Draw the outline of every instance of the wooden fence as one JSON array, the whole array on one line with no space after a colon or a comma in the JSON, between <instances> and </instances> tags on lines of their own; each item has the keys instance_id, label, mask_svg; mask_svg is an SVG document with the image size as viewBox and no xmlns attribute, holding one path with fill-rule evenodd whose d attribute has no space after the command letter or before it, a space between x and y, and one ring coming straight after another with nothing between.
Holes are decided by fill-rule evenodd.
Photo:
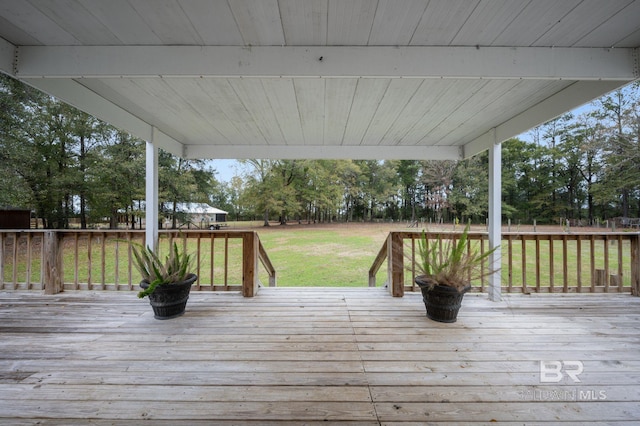
<instances>
[{"instance_id":1,"label":"wooden fence","mask_svg":"<svg viewBox=\"0 0 640 426\"><path fill-rule=\"evenodd\" d=\"M611 292L640 295L640 232L570 233L525 233L505 232L502 243L502 288L504 292L537 293L574 292L586 293ZM130 241L144 242L144 231L70 231L27 230L23 231L0 231L0 289L17 290L42 290L51 294L64 290L137 290L139 277L133 268ZM199 278L192 290L224 290L241 291L247 297L253 296L262 282L276 286L276 272L255 231L160 231L160 248L166 250L170 241L177 240L195 255L195 272ZM386 264L386 280L394 296L401 296L406 291L416 291L414 263L419 232L390 232L369 271L369 286L375 286L378 273ZM486 232L470 232L469 247L476 245L485 251L488 245ZM455 238L456 233L427 233L428 238ZM486 291L488 284L484 281L475 283L473 291Z\"/></svg>"},{"instance_id":2,"label":"wooden fence","mask_svg":"<svg viewBox=\"0 0 640 426\"><path fill-rule=\"evenodd\" d=\"M634 295L640 295L640 232L572 233L525 233L505 232L502 237L501 252L502 257L501 268L502 291L510 293L516 292L523 293L568 293L572 292L585 293L611 292L620 293L628 292ZM416 274L415 261L418 241L422 234L418 232L391 232L380 250L369 271L369 286L376 286L377 274L386 263L387 274L386 283L394 296L401 297L405 291L419 291L414 281ZM469 232L468 249L488 250L487 234L482 232ZM458 232L427 232L427 238L456 239ZM489 283L484 280L473 284L473 291L485 292Z\"/></svg>"},{"instance_id":3,"label":"wooden fence","mask_svg":"<svg viewBox=\"0 0 640 426\"><path fill-rule=\"evenodd\" d=\"M131 242L144 243L145 231L44 230L0 231L0 276L2 280L0 289L44 290L49 295L65 290L138 290L139 276L133 267ZM263 280L270 286L276 286L276 272L256 232L250 231L159 231L159 245L162 255L173 241L178 241L189 253L193 253L195 258L195 269L198 279L192 290L229 290L241 291L245 297L252 297Z\"/></svg>"}]
</instances>

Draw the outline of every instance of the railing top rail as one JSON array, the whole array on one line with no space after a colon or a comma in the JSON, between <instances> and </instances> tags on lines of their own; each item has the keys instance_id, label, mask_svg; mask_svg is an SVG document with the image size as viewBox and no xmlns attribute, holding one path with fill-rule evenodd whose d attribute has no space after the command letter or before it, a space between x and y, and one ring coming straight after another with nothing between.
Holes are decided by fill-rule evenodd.
<instances>
[{"instance_id":1,"label":"railing top rail","mask_svg":"<svg viewBox=\"0 0 640 426\"><path fill-rule=\"evenodd\" d=\"M542 237L546 236L557 237L565 237L575 239L581 237L613 237L634 238L640 236L640 232L618 231L600 231L596 232L590 231L573 231L569 232L555 231L550 232L508 231L504 231L500 234L504 237L529 237L534 238L537 236ZM457 231L451 230L425 230L427 237L431 237L440 235L444 237L447 236L456 236L461 234L462 230ZM413 238L420 237L423 231L390 231L390 234L398 234L404 238ZM489 235L487 231L470 230L468 233L470 239L486 238Z\"/></svg>"},{"instance_id":2,"label":"railing top rail","mask_svg":"<svg viewBox=\"0 0 640 426\"><path fill-rule=\"evenodd\" d=\"M62 234L125 234L144 235L146 231L142 230L107 229L0 229L0 233L30 233L37 234L51 231ZM205 230L201 229L195 230L186 230L165 229L157 231L161 235L178 235L183 234L188 237L190 236L207 235L213 234L216 235L228 235L232 238L239 238L244 234L258 232L251 230L226 230L222 231L218 230Z\"/></svg>"}]
</instances>

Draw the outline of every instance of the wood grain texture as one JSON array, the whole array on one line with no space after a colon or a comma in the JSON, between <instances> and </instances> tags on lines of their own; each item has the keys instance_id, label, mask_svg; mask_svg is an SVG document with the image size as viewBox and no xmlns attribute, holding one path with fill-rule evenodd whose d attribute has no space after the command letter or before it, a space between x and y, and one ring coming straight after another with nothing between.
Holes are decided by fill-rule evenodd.
<instances>
[{"instance_id":1,"label":"wood grain texture","mask_svg":"<svg viewBox=\"0 0 640 426\"><path fill-rule=\"evenodd\" d=\"M134 425L146 420L155 425L259 424L264 425L330 424L371 425L456 424L632 424L640 419L640 299L627 294L507 295L502 302L490 302L481 294L466 295L457 324L439 324L426 318L420 294L409 293L397 299L381 288L311 289L263 288L255 298L243 298L241 292L198 292L191 295L185 316L168 321L156 321L147 303L126 292L65 292L53 295L16 291L0 291L0 424L61 424ZM540 361L580 361L584 367L577 383L564 370L559 383L541 381Z\"/></svg>"}]
</instances>

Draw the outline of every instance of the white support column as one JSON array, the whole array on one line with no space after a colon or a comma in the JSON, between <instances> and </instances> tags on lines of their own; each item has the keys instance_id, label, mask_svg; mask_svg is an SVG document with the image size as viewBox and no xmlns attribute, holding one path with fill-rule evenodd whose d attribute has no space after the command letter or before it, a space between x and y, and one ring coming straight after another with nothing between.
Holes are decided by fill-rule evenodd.
<instances>
[{"instance_id":1,"label":"white support column","mask_svg":"<svg viewBox=\"0 0 640 426\"><path fill-rule=\"evenodd\" d=\"M489 237L489 245L490 249L496 248L489 259L490 267L495 271L489 277L489 299L492 301L501 301L501 275L500 271L501 259L501 154L501 146L495 139L493 144L489 150L489 204L488 208L489 214L489 227L488 231Z\"/></svg>"},{"instance_id":2,"label":"white support column","mask_svg":"<svg viewBox=\"0 0 640 426\"><path fill-rule=\"evenodd\" d=\"M146 222L145 245L155 250L158 239L158 209L159 205L158 190L158 147L154 145L153 140L155 136L155 128L152 129L152 141L146 141Z\"/></svg>"}]
</instances>

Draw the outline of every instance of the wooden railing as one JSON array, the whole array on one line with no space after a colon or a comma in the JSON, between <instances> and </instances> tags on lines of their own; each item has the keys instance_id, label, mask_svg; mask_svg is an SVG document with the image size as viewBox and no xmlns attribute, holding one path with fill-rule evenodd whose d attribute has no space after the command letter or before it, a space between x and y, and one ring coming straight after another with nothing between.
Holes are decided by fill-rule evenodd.
<instances>
[{"instance_id":1,"label":"wooden railing","mask_svg":"<svg viewBox=\"0 0 640 426\"><path fill-rule=\"evenodd\" d=\"M640 233L633 232L579 233L525 233L505 232L502 237L501 252L502 256L501 269L502 290L506 292L536 293L604 292L629 293L640 296ZM401 297L405 291L419 291L414 281L417 272L415 266L417 242L421 237L421 232L390 232L369 270L369 286L376 286L377 273L386 265L387 283L393 296ZM488 250L487 234L482 232L469 232L468 249ZM432 239L441 236L443 240L458 237L458 232L427 232L427 238ZM474 291L485 292L488 285L486 280L472 283Z\"/></svg>"},{"instance_id":2,"label":"wooden railing","mask_svg":"<svg viewBox=\"0 0 640 426\"><path fill-rule=\"evenodd\" d=\"M80 231L64 230L57 231L25 230L23 231L0 231L0 289L43 290L50 295L65 290L138 290L139 276L133 267L131 242L144 243L144 231L84 230ZM189 253L193 253L195 258L194 266L198 279L192 290L241 291L246 298L255 295L263 278L268 279L269 286L276 286L276 272L256 232L250 231L159 231L159 244L161 253L168 248L171 241L178 241Z\"/></svg>"}]
</instances>

